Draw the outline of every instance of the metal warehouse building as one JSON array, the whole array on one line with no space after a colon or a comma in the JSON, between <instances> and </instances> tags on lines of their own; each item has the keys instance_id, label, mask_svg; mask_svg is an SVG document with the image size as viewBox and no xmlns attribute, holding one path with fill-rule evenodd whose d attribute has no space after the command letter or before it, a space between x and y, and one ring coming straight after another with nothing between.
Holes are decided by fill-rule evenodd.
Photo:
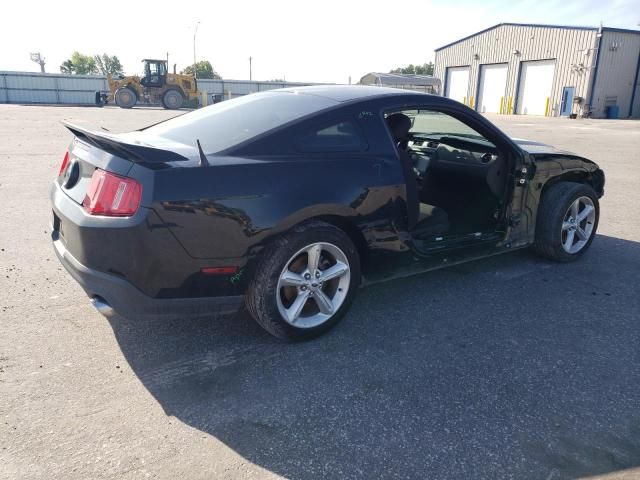
<instances>
[{"instance_id":1,"label":"metal warehouse building","mask_svg":"<svg viewBox=\"0 0 640 480\"><path fill-rule=\"evenodd\" d=\"M444 95L464 103L480 112L558 116L568 115L621 118L640 117L640 31L606 28L502 23L436 49L435 74L442 82Z\"/></svg>"}]
</instances>

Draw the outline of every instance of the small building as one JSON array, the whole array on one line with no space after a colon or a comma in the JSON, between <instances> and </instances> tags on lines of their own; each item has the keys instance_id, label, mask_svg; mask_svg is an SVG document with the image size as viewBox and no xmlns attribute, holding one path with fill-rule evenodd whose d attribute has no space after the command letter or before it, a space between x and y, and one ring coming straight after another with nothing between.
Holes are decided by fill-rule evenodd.
<instances>
[{"instance_id":1,"label":"small building","mask_svg":"<svg viewBox=\"0 0 640 480\"><path fill-rule=\"evenodd\" d=\"M457 100L481 112L553 116L566 116L570 115L617 118L640 117L640 31L605 27L586 27L501 23L436 49L434 75L443 83L443 95Z\"/></svg>"},{"instance_id":2,"label":"small building","mask_svg":"<svg viewBox=\"0 0 640 480\"><path fill-rule=\"evenodd\" d=\"M412 90L435 94L439 94L441 81L435 77L427 75L409 74L383 73L371 72L361 78L358 84L389 87Z\"/></svg>"}]
</instances>

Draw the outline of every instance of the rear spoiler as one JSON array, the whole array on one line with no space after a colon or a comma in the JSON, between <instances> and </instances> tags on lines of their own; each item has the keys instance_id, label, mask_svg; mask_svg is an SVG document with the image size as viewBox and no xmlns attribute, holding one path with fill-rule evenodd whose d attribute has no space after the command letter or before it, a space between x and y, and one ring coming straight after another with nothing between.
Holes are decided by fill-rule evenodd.
<instances>
[{"instance_id":1,"label":"rear spoiler","mask_svg":"<svg viewBox=\"0 0 640 480\"><path fill-rule=\"evenodd\" d=\"M172 151L145 145L136 144L124 141L113 134L95 132L67 122L62 122L64 126L74 134L79 139L89 144L109 153L136 163L188 161L188 158Z\"/></svg>"}]
</instances>

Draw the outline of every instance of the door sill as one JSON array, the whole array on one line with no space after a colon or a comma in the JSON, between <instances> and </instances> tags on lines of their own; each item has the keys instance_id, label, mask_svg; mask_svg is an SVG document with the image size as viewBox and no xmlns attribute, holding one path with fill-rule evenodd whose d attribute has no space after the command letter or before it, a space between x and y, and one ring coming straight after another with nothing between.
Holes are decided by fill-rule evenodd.
<instances>
[{"instance_id":1,"label":"door sill","mask_svg":"<svg viewBox=\"0 0 640 480\"><path fill-rule=\"evenodd\" d=\"M476 232L468 234L448 235L434 235L426 237L416 238L412 237L412 242L415 249L418 253L429 254L437 252L479 246L489 243L495 243L503 239L504 235L499 232L493 231L491 232Z\"/></svg>"}]
</instances>

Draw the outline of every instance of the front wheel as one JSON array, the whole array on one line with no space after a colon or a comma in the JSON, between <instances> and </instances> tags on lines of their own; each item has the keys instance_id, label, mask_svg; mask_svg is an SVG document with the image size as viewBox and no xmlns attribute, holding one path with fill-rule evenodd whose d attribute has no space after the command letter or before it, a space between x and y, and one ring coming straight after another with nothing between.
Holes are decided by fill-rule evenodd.
<instances>
[{"instance_id":1,"label":"front wheel","mask_svg":"<svg viewBox=\"0 0 640 480\"><path fill-rule=\"evenodd\" d=\"M597 196L591 186L570 182L561 182L550 187L543 194L538 211L537 217L536 232L534 248L541 255L556 261L567 262L576 260L589 248L595 236L599 220L599 204Z\"/></svg>"},{"instance_id":2,"label":"front wheel","mask_svg":"<svg viewBox=\"0 0 640 480\"><path fill-rule=\"evenodd\" d=\"M117 89L114 95L116 104L122 108L128 109L133 107L137 102L137 94L132 88L128 87L123 87L118 89Z\"/></svg>"},{"instance_id":3,"label":"front wheel","mask_svg":"<svg viewBox=\"0 0 640 480\"><path fill-rule=\"evenodd\" d=\"M310 222L296 227L275 241L271 248L266 251L247 292L247 308L255 320L271 334L281 339L292 340L310 339L323 333L335 325L348 309L360 281L360 265L358 253L348 235L335 226L322 222Z\"/></svg>"},{"instance_id":4,"label":"front wheel","mask_svg":"<svg viewBox=\"0 0 640 480\"><path fill-rule=\"evenodd\" d=\"M178 90L172 89L166 91L163 95L162 99L162 103L165 109L178 109L182 107L184 102L184 98L182 94Z\"/></svg>"}]
</instances>

